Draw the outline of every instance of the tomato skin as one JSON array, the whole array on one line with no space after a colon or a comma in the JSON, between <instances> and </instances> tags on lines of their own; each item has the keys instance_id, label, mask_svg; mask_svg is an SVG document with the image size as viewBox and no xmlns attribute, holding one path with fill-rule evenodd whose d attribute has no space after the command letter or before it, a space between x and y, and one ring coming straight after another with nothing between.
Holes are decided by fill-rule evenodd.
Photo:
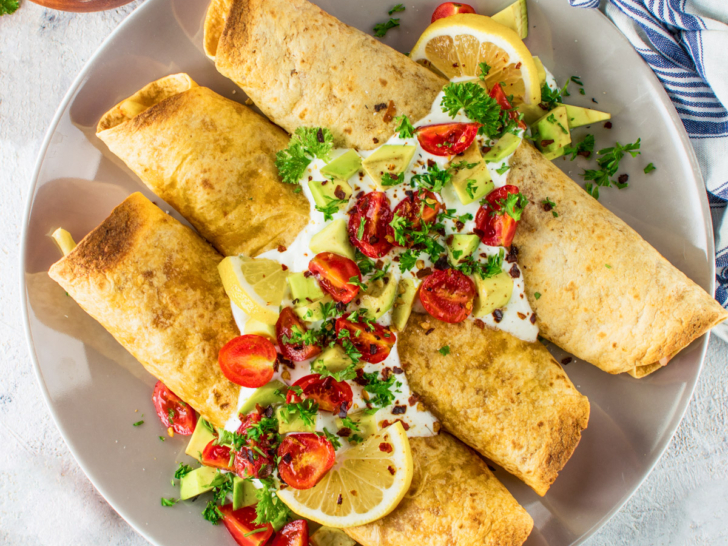
<instances>
[{"instance_id":1,"label":"tomato skin","mask_svg":"<svg viewBox=\"0 0 728 546\"><path fill-rule=\"evenodd\" d=\"M323 252L318 254L310 261L308 269L313 274L324 291L330 294L335 301L339 302L348 303L354 299L359 292L360 287L349 283L350 278L355 277L361 282L362 278L359 268L353 260L330 252Z\"/></svg>"},{"instance_id":2,"label":"tomato skin","mask_svg":"<svg viewBox=\"0 0 728 546\"><path fill-rule=\"evenodd\" d=\"M222 521L226 528L239 546L264 546L273 534L273 526L269 523L258 525L253 523L257 516L255 505L244 507L234 511L232 503L218 507L224 517ZM256 533L246 537L244 535L256 529L260 529L265 527L266 531Z\"/></svg>"},{"instance_id":3,"label":"tomato skin","mask_svg":"<svg viewBox=\"0 0 728 546\"><path fill-rule=\"evenodd\" d=\"M435 222L439 213L445 211L445 207L433 192L421 188L417 191L406 191L407 196L397 204L394 210L394 215L404 218L410 222L413 230L418 230L423 222L430 224ZM411 246L411 237L407 234L408 244L405 246ZM395 245L401 247L400 243L395 240Z\"/></svg>"},{"instance_id":4,"label":"tomato skin","mask_svg":"<svg viewBox=\"0 0 728 546\"><path fill-rule=\"evenodd\" d=\"M234 470L238 476L244 479L248 477L257 478L269 477L275 467L273 453L269 442L264 437L261 441L247 440L245 445L235 454L234 465ZM255 410L243 417L237 433L241 435L245 435L249 429L260 423L263 417L260 411Z\"/></svg>"},{"instance_id":5,"label":"tomato skin","mask_svg":"<svg viewBox=\"0 0 728 546\"><path fill-rule=\"evenodd\" d=\"M313 488L335 463L335 451L330 441L314 433L295 433L285 437L278 449L279 462L278 469L280 476L290 487L301 490Z\"/></svg>"},{"instance_id":6,"label":"tomato skin","mask_svg":"<svg viewBox=\"0 0 728 546\"><path fill-rule=\"evenodd\" d=\"M277 532L271 545L272 546L309 546L309 532L307 520L300 519L287 523L281 530Z\"/></svg>"},{"instance_id":7,"label":"tomato skin","mask_svg":"<svg viewBox=\"0 0 728 546\"><path fill-rule=\"evenodd\" d=\"M496 83L489 93L490 97L496 100L496 101L502 109L508 111L508 117L514 120L518 118L518 112L514 110L512 105L505 94L500 83ZM526 124L521 120L518 121L518 127L525 130Z\"/></svg>"},{"instance_id":8,"label":"tomato skin","mask_svg":"<svg viewBox=\"0 0 728 546\"><path fill-rule=\"evenodd\" d=\"M367 328L364 324L353 322L347 319L351 314L347 314L337 319L335 329L338 338L341 330L348 330L349 334L348 338L357 350L362 354L361 359L370 363L378 363L384 361L388 356L396 341L396 335L387 327L373 323L371 329ZM362 333L357 335L357 331Z\"/></svg>"},{"instance_id":9,"label":"tomato skin","mask_svg":"<svg viewBox=\"0 0 728 546\"><path fill-rule=\"evenodd\" d=\"M515 234L518 222L507 214L494 214L494 212L502 210L499 201L506 199L509 194L518 194L519 190L517 186L511 185L506 185L493 191L486 196L486 204L480 207L476 216L475 222L476 226L474 232L480 236L483 243L490 246L497 246L510 247Z\"/></svg>"},{"instance_id":10,"label":"tomato skin","mask_svg":"<svg viewBox=\"0 0 728 546\"><path fill-rule=\"evenodd\" d=\"M286 404L298 403L305 399L313 399L319 406L320 410L336 413L340 412L342 408L346 411L351 407L353 398L353 393L351 388L348 383L334 380L332 377L321 378L320 374L312 374L302 378L295 382L293 386L301 387L303 393L303 397L299 397L294 391L289 390L286 397Z\"/></svg>"},{"instance_id":11,"label":"tomato skin","mask_svg":"<svg viewBox=\"0 0 728 546\"><path fill-rule=\"evenodd\" d=\"M432 23L439 19L462 13L476 13L473 7L467 4L456 3L452 2L447 2L438 6L433 13L431 20Z\"/></svg>"},{"instance_id":12,"label":"tomato skin","mask_svg":"<svg viewBox=\"0 0 728 546\"><path fill-rule=\"evenodd\" d=\"M394 232L390 224L392 216L389 200L384 192L371 192L360 197L351 212L348 225L349 241L368 257L375 259L383 257L391 250L394 239ZM358 235L362 217L365 221L361 239Z\"/></svg>"},{"instance_id":13,"label":"tomato skin","mask_svg":"<svg viewBox=\"0 0 728 546\"><path fill-rule=\"evenodd\" d=\"M287 358L295 362L300 362L314 357L320 353L321 349L315 345L285 343L283 338L285 337L290 339L293 335L293 327L297 326L301 332L306 332L307 329L301 320L296 315L291 307L286 307L281 312L278 320L276 324L276 333L278 344L283 355Z\"/></svg>"},{"instance_id":14,"label":"tomato skin","mask_svg":"<svg viewBox=\"0 0 728 546\"><path fill-rule=\"evenodd\" d=\"M480 124L476 123L466 123L453 122L449 123L435 124L417 128L417 137L420 144L425 151L437 156L451 156L459 154L468 149L476 137Z\"/></svg>"},{"instance_id":15,"label":"tomato skin","mask_svg":"<svg viewBox=\"0 0 728 546\"><path fill-rule=\"evenodd\" d=\"M269 339L256 335L243 335L232 339L222 347L219 353L218 360L221 370L228 380L243 387L256 388L264 385L270 381L274 374L274 367L277 357L275 347Z\"/></svg>"},{"instance_id":16,"label":"tomato skin","mask_svg":"<svg viewBox=\"0 0 728 546\"><path fill-rule=\"evenodd\" d=\"M214 445L215 440L211 440L206 446L202 452L201 457L201 461L203 465L226 470L233 471L234 467L230 465L230 447L222 445Z\"/></svg>"},{"instance_id":17,"label":"tomato skin","mask_svg":"<svg viewBox=\"0 0 728 546\"><path fill-rule=\"evenodd\" d=\"M194 410L160 381L158 381L154 388L152 400L158 415L163 425L167 428L171 426L175 433L182 435L190 435L193 433L197 423L197 416ZM172 423L170 425L169 413L171 409L173 413Z\"/></svg>"},{"instance_id":18,"label":"tomato skin","mask_svg":"<svg viewBox=\"0 0 728 546\"><path fill-rule=\"evenodd\" d=\"M476 293L476 287L472 280L460 271L452 269L436 271L425 279L420 288L420 301L427 312L436 319L450 323L458 323L463 321L471 314Z\"/></svg>"}]
</instances>

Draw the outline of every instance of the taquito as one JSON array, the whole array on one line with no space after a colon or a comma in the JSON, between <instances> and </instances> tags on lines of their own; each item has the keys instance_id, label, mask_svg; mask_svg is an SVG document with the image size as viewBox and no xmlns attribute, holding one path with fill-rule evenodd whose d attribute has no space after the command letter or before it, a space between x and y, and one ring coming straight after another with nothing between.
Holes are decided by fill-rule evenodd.
<instances>
[{"instance_id":1,"label":"taquito","mask_svg":"<svg viewBox=\"0 0 728 546\"><path fill-rule=\"evenodd\" d=\"M198 85L187 74L176 74L153 82L115 106L100 119L96 135L155 193L177 210L223 255L255 255L276 247L289 245L308 221L309 207L307 200L292 187L280 182L275 164L275 152L287 146L288 138L285 132L248 108Z\"/></svg>"},{"instance_id":2,"label":"taquito","mask_svg":"<svg viewBox=\"0 0 728 546\"><path fill-rule=\"evenodd\" d=\"M239 387L224 379L216 360L220 347L238 333L217 269L221 256L194 232L167 215L139 193L135 193L118 206L104 222L82 240L72 252L51 267L50 274L89 314L97 320L156 377L213 424L220 427L236 412ZM522 545L531 530L534 522L477 455L445 433L437 437L410 439L417 476L405 500L394 512L380 521L349 531L366 546L395 544L389 540L399 532L402 539L397 544L474 544ZM401 534L400 524L407 527L407 539ZM432 536L443 537L444 541L432 542Z\"/></svg>"}]
</instances>

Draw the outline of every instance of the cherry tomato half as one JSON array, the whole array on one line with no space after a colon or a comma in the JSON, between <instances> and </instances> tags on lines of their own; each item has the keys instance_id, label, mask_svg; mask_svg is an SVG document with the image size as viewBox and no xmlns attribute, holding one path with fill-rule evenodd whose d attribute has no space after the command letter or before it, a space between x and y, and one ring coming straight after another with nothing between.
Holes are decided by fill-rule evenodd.
<instances>
[{"instance_id":1,"label":"cherry tomato half","mask_svg":"<svg viewBox=\"0 0 728 546\"><path fill-rule=\"evenodd\" d=\"M288 523L279 531L277 532L271 545L272 546L309 546L309 533L307 521L302 519L300 519Z\"/></svg>"},{"instance_id":2,"label":"cherry tomato half","mask_svg":"<svg viewBox=\"0 0 728 546\"><path fill-rule=\"evenodd\" d=\"M278 449L279 462L278 469L280 476L290 487L301 490L313 488L334 464L335 460L335 449L329 440L314 433L301 433L286 436Z\"/></svg>"},{"instance_id":3,"label":"cherry tomato half","mask_svg":"<svg viewBox=\"0 0 728 546\"><path fill-rule=\"evenodd\" d=\"M272 342L264 337L256 335L242 335L231 340L223 346L219 353L218 361L221 369L226 378L232 382L243 387L254 388L261 387L270 381L274 374L274 367L277 357L276 349Z\"/></svg>"},{"instance_id":4,"label":"cherry tomato half","mask_svg":"<svg viewBox=\"0 0 728 546\"><path fill-rule=\"evenodd\" d=\"M234 467L230 465L230 456L231 448L227 446L214 444L215 440L212 440L206 445L201 454L201 461L203 465L226 470L233 471Z\"/></svg>"},{"instance_id":5,"label":"cherry tomato half","mask_svg":"<svg viewBox=\"0 0 728 546\"><path fill-rule=\"evenodd\" d=\"M182 435L191 435L194 431L197 421L197 415L193 409L164 385L161 381L158 381L153 392L153 403L157 413L163 425L167 428L171 426L176 433Z\"/></svg>"},{"instance_id":6,"label":"cherry tomato half","mask_svg":"<svg viewBox=\"0 0 728 546\"><path fill-rule=\"evenodd\" d=\"M273 526L269 523L258 525L253 523L257 516L255 505L244 507L234 511L232 503L218 507L223 516L223 523L234 539L239 546L263 546L270 538L273 534ZM248 534L257 529L267 529L264 531Z\"/></svg>"},{"instance_id":7,"label":"cherry tomato half","mask_svg":"<svg viewBox=\"0 0 728 546\"><path fill-rule=\"evenodd\" d=\"M510 194L518 194L519 190L517 186L511 185L506 185L493 191L486 196L486 203L478 211L475 221L476 226L474 232L480 236L483 243L490 246L500 246L509 247L514 237L518 222L506 213L498 214L502 208L500 202L505 199Z\"/></svg>"},{"instance_id":8,"label":"cherry tomato half","mask_svg":"<svg viewBox=\"0 0 728 546\"><path fill-rule=\"evenodd\" d=\"M274 462L274 451L271 449L272 439L266 436L262 436L259 441L247 439L245 445L240 450L236 452L234 462L234 469L237 475L242 478L264 478L270 475L275 467ZM237 431L238 434L245 435L249 429L258 424L262 419L261 413L257 411L253 411L242 418L242 422Z\"/></svg>"},{"instance_id":9,"label":"cherry tomato half","mask_svg":"<svg viewBox=\"0 0 728 546\"><path fill-rule=\"evenodd\" d=\"M391 250L394 239L394 233L390 224L392 217L389 200L384 192L371 192L360 197L351 212L348 225L349 236L351 241L362 253L371 258L381 258Z\"/></svg>"},{"instance_id":10,"label":"cherry tomato half","mask_svg":"<svg viewBox=\"0 0 728 546\"><path fill-rule=\"evenodd\" d=\"M438 6L433 13L431 20L432 23L439 19L462 13L476 13L473 7L469 5L451 2L447 2Z\"/></svg>"},{"instance_id":11,"label":"cherry tomato half","mask_svg":"<svg viewBox=\"0 0 728 546\"><path fill-rule=\"evenodd\" d=\"M451 156L459 154L468 149L476 137L480 124L476 123L447 123L424 126L417 129L417 137L420 144L424 150L434 155L441 156Z\"/></svg>"},{"instance_id":12,"label":"cherry tomato half","mask_svg":"<svg viewBox=\"0 0 728 546\"><path fill-rule=\"evenodd\" d=\"M360 287L354 284L349 284L349 280L354 276L360 283L362 279L360 271L356 263L351 259L329 252L323 252L318 254L310 261L308 269L313 274L324 291L330 294L335 301L339 302L348 303L354 299L359 291Z\"/></svg>"},{"instance_id":13,"label":"cherry tomato half","mask_svg":"<svg viewBox=\"0 0 728 546\"><path fill-rule=\"evenodd\" d=\"M389 354L396 341L396 336L389 328L375 323L368 327L365 323L352 322L348 320L349 314L337 319L335 329L338 338L341 339L340 334L341 330L347 330L349 333L348 337L343 339L349 339L356 349L362 354L361 359L370 363L378 363L384 361Z\"/></svg>"},{"instance_id":14,"label":"cherry tomato half","mask_svg":"<svg viewBox=\"0 0 728 546\"><path fill-rule=\"evenodd\" d=\"M428 190L421 189L417 191L406 191L407 197L398 203L394 211L394 215L404 218L410 222L413 230L419 230L422 222L429 223L435 222L439 213L445 211L445 206L440 202L435 194ZM411 246L410 236L407 235L408 242L407 246ZM394 241L397 246L402 246L398 242Z\"/></svg>"},{"instance_id":15,"label":"cherry tomato half","mask_svg":"<svg viewBox=\"0 0 728 546\"><path fill-rule=\"evenodd\" d=\"M471 314L476 293L476 287L472 280L460 271L452 269L436 271L425 279L420 288L419 294L422 305L429 314L439 320L450 323L458 323L463 321Z\"/></svg>"},{"instance_id":16,"label":"cherry tomato half","mask_svg":"<svg viewBox=\"0 0 728 546\"><path fill-rule=\"evenodd\" d=\"M295 334L294 330L303 334L308 330L303 323L297 316L291 307L286 307L281 312L276 325L276 332L278 344L283 355L287 358L295 362L303 361L314 357L320 353L321 349L315 345L307 345L300 341L285 341L294 339Z\"/></svg>"},{"instance_id":17,"label":"cherry tomato half","mask_svg":"<svg viewBox=\"0 0 728 546\"><path fill-rule=\"evenodd\" d=\"M352 404L353 394L352 390L348 383L336 381L331 377L322 378L317 374L312 374L304 377L295 382L293 386L301 387L303 396L300 397L291 390L287 392L286 403L298 403L305 399L312 399L319 405L319 409L334 413L339 413L343 407L344 411L348 411Z\"/></svg>"},{"instance_id":18,"label":"cherry tomato half","mask_svg":"<svg viewBox=\"0 0 728 546\"><path fill-rule=\"evenodd\" d=\"M517 111L513 110L513 106L508 99L500 83L497 83L489 92L490 97L496 100L496 101L502 109L508 111L508 115L510 119L517 119L519 115ZM518 127L525 130L526 124L521 120L518 121Z\"/></svg>"}]
</instances>

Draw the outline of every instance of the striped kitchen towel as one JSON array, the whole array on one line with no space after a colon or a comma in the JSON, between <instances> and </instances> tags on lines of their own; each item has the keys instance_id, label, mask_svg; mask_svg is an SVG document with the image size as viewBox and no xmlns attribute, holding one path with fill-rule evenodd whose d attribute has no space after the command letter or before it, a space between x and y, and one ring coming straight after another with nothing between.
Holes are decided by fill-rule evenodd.
<instances>
[{"instance_id":1,"label":"striped kitchen towel","mask_svg":"<svg viewBox=\"0 0 728 546\"><path fill-rule=\"evenodd\" d=\"M707 188L714 228L716 247L716 298L724 307L728 307L728 217L725 213L728 200L728 0L606 0L605 12L655 72L675 106L689 136L698 159ZM601 0L568 0L573 7L599 8ZM728 327L725 323L713 330L724 340L728 342Z\"/></svg>"}]
</instances>

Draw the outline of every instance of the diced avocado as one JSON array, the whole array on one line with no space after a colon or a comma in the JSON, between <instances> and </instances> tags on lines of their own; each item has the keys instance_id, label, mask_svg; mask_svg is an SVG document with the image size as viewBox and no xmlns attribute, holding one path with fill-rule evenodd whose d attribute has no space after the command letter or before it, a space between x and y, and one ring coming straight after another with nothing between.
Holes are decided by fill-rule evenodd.
<instances>
[{"instance_id":1,"label":"diced avocado","mask_svg":"<svg viewBox=\"0 0 728 546\"><path fill-rule=\"evenodd\" d=\"M322 298L311 303L307 303L294 307L294 313L302 320L306 322L315 322L323 319L323 305L334 301L331 296L327 295Z\"/></svg>"},{"instance_id":2,"label":"diced avocado","mask_svg":"<svg viewBox=\"0 0 728 546\"><path fill-rule=\"evenodd\" d=\"M331 252L343 256L352 260L355 258L355 251L350 241L347 228L347 222L343 219L336 219L330 223L322 230L313 236L309 244L309 248L316 254L323 252Z\"/></svg>"},{"instance_id":3,"label":"diced avocado","mask_svg":"<svg viewBox=\"0 0 728 546\"><path fill-rule=\"evenodd\" d=\"M352 193L351 186L345 180L323 181L312 181L307 182L315 203L319 207L324 208L329 206L331 202L339 200L348 200ZM347 203L340 203L339 208L343 207Z\"/></svg>"},{"instance_id":4,"label":"diced avocado","mask_svg":"<svg viewBox=\"0 0 728 546\"><path fill-rule=\"evenodd\" d=\"M447 246L447 250L449 261L454 267L473 254L480 244L480 236L473 234L452 234L452 240Z\"/></svg>"},{"instance_id":5,"label":"diced avocado","mask_svg":"<svg viewBox=\"0 0 728 546\"><path fill-rule=\"evenodd\" d=\"M309 273L308 276L302 272L290 274L287 278L289 284L294 305L312 303L324 297L325 293L321 288L316 278Z\"/></svg>"},{"instance_id":6,"label":"diced avocado","mask_svg":"<svg viewBox=\"0 0 728 546\"><path fill-rule=\"evenodd\" d=\"M356 423L358 430L352 429L352 434L357 434L362 437L365 438L379 431L379 427L378 423L380 419L377 415L379 413L370 414L362 411L348 415L349 418ZM343 428L343 420L339 418L336 419L336 424L339 429Z\"/></svg>"},{"instance_id":7,"label":"diced avocado","mask_svg":"<svg viewBox=\"0 0 728 546\"><path fill-rule=\"evenodd\" d=\"M563 154L563 149L566 145L571 143L571 137L568 124L566 107L562 106L558 106L543 116L533 125L532 129L533 133L538 135L536 141L538 147L547 159L552 159Z\"/></svg>"},{"instance_id":8,"label":"diced avocado","mask_svg":"<svg viewBox=\"0 0 728 546\"><path fill-rule=\"evenodd\" d=\"M390 274L385 278L387 282L383 279L379 279L368 283L368 288L361 296L361 307L367 309L367 318L374 320L379 318L392 308L397 292L397 281L394 276Z\"/></svg>"},{"instance_id":9,"label":"diced avocado","mask_svg":"<svg viewBox=\"0 0 728 546\"><path fill-rule=\"evenodd\" d=\"M334 345L333 347L329 347L320 354L312 364L312 370L320 370L321 368L325 368L330 372L336 372L341 371L349 367L352 363L351 359L339 345Z\"/></svg>"},{"instance_id":10,"label":"diced avocado","mask_svg":"<svg viewBox=\"0 0 728 546\"><path fill-rule=\"evenodd\" d=\"M452 185L460 201L465 205L473 202L481 198L495 188L489 172L475 141L463 154L451 162L452 167L460 164L464 164L462 168L456 168L452 180ZM465 165L474 165L468 169Z\"/></svg>"},{"instance_id":11,"label":"diced avocado","mask_svg":"<svg viewBox=\"0 0 728 546\"><path fill-rule=\"evenodd\" d=\"M215 435L206 427L202 424L201 417L197 423L186 449L185 453L201 462L201 454L204 449L211 441L215 439Z\"/></svg>"},{"instance_id":12,"label":"diced avocado","mask_svg":"<svg viewBox=\"0 0 728 546\"><path fill-rule=\"evenodd\" d=\"M511 133L506 133L495 144L482 158L487 162L497 162L501 161L511 154L513 154L521 143L522 139L518 136Z\"/></svg>"},{"instance_id":13,"label":"diced avocado","mask_svg":"<svg viewBox=\"0 0 728 546\"><path fill-rule=\"evenodd\" d=\"M309 539L313 546L355 546L356 542L343 531L340 529L323 526L310 536Z\"/></svg>"},{"instance_id":14,"label":"diced avocado","mask_svg":"<svg viewBox=\"0 0 728 546\"><path fill-rule=\"evenodd\" d=\"M545 68L542 62L539 57L533 56L534 63L535 63L539 79L539 85L541 88L546 81L546 73Z\"/></svg>"},{"instance_id":15,"label":"diced avocado","mask_svg":"<svg viewBox=\"0 0 728 546\"><path fill-rule=\"evenodd\" d=\"M397 331L403 331L411 313L413 304L421 281L413 279L403 279L398 282L397 295L393 306L392 323Z\"/></svg>"},{"instance_id":16,"label":"diced avocado","mask_svg":"<svg viewBox=\"0 0 728 546\"><path fill-rule=\"evenodd\" d=\"M273 380L257 389L242 405L238 413L243 414L247 414L254 410L257 404L263 407L269 406L273 404L279 404L284 402L284 397L275 393L278 390L285 389L285 385L280 380Z\"/></svg>"},{"instance_id":17,"label":"diced avocado","mask_svg":"<svg viewBox=\"0 0 728 546\"><path fill-rule=\"evenodd\" d=\"M604 121L611 119L611 114L608 113L581 107L560 104L559 106L562 106L566 108L568 124L571 129Z\"/></svg>"},{"instance_id":18,"label":"diced avocado","mask_svg":"<svg viewBox=\"0 0 728 546\"><path fill-rule=\"evenodd\" d=\"M476 300L473 312L473 316L477 318L481 318L491 313L496 309L504 307L510 300L513 290L513 280L507 272L501 272L494 276L483 279L478 275L474 275L478 296Z\"/></svg>"},{"instance_id":19,"label":"diced avocado","mask_svg":"<svg viewBox=\"0 0 728 546\"><path fill-rule=\"evenodd\" d=\"M184 475L180 480L180 499L185 500L209 491L213 488L211 485L217 474L217 469L212 467L202 466Z\"/></svg>"},{"instance_id":20,"label":"diced avocado","mask_svg":"<svg viewBox=\"0 0 728 546\"><path fill-rule=\"evenodd\" d=\"M313 432L315 429L315 421L310 425L306 425L302 419L299 413L290 411L286 405L277 407L275 415L278 420L279 432L281 434L296 432Z\"/></svg>"},{"instance_id":21,"label":"diced avocado","mask_svg":"<svg viewBox=\"0 0 728 546\"><path fill-rule=\"evenodd\" d=\"M249 318L246 322L244 328L244 334L249 335L257 335L270 338L271 339L276 340L275 326L252 319Z\"/></svg>"},{"instance_id":22,"label":"diced avocado","mask_svg":"<svg viewBox=\"0 0 728 546\"><path fill-rule=\"evenodd\" d=\"M257 503L256 493L256 489L250 480L244 480L236 476L233 479L233 511L243 507L252 505Z\"/></svg>"},{"instance_id":23,"label":"diced avocado","mask_svg":"<svg viewBox=\"0 0 728 546\"><path fill-rule=\"evenodd\" d=\"M523 114L523 120L526 124L531 125L536 121L542 117L546 111L538 104L522 104L517 107L519 113Z\"/></svg>"},{"instance_id":24,"label":"diced avocado","mask_svg":"<svg viewBox=\"0 0 728 546\"><path fill-rule=\"evenodd\" d=\"M392 177L395 178L407 169L414 156L416 150L416 146L406 145L384 145L362 161L362 165L369 176L381 187L396 185L382 180L386 173Z\"/></svg>"},{"instance_id":25,"label":"diced avocado","mask_svg":"<svg viewBox=\"0 0 728 546\"><path fill-rule=\"evenodd\" d=\"M328 178L334 178L338 180L346 181L352 176L358 172L361 166L362 162L361 158L355 150L350 150L333 160L321 169L321 173Z\"/></svg>"},{"instance_id":26,"label":"diced avocado","mask_svg":"<svg viewBox=\"0 0 728 546\"><path fill-rule=\"evenodd\" d=\"M490 18L495 21L515 31L521 39L525 39L528 34L528 20L526 0L518 0L494 15Z\"/></svg>"}]
</instances>

